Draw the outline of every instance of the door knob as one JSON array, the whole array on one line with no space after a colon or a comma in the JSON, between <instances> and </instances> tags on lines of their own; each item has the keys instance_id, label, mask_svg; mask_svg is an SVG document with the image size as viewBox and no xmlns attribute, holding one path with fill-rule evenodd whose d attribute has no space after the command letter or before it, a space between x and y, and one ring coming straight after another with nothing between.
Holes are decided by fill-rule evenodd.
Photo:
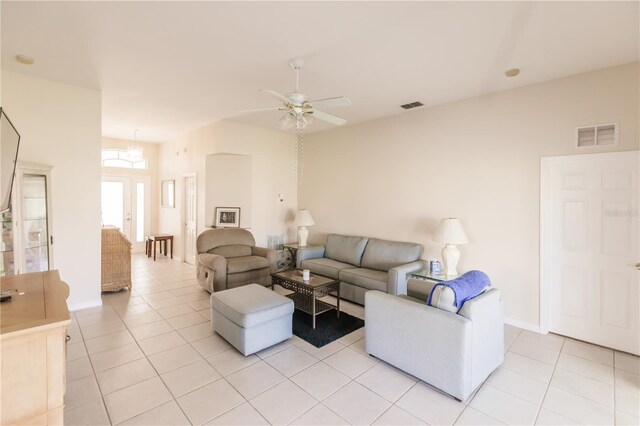
<instances>
[{"instance_id":1,"label":"door knob","mask_svg":"<svg viewBox=\"0 0 640 426\"><path fill-rule=\"evenodd\" d=\"M640 263L636 263L635 268L639 270L640 270Z\"/></svg>"}]
</instances>

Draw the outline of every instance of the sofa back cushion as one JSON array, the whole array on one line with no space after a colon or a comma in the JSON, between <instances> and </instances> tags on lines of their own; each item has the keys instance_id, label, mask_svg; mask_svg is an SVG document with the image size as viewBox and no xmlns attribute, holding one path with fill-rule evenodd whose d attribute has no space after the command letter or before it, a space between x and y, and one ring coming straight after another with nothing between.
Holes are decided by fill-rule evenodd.
<instances>
[{"instance_id":1,"label":"sofa back cushion","mask_svg":"<svg viewBox=\"0 0 640 426\"><path fill-rule=\"evenodd\" d=\"M252 251L250 246L237 244L231 244L229 245L219 246L208 251L209 253L216 254L222 256L226 258L231 258L245 256L252 256Z\"/></svg>"},{"instance_id":2,"label":"sofa back cushion","mask_svg":"<svg viewBox=\"0 0 640 426\"><path fill-rule=\"evenodd\" d=\"M366 237L350 236L346 236L334 234L329 234L325 247L325 252L324 257L350 264L360 267L363 253L367 244L368 239Z\"/></svg>"},{"instance_id":3,"label":"sofa back cushion","mask_svg":"<svg viewBox=\"0 0 640 426\"><path fill-rule=\"evenodd\" d=\"M422 253L422 245L415 243L398 242L372 238L368 242L362 258L362 267L382 271L387 271L392 268L415 261L419 260Z\"/></svg>"},{"instance_id":4,"label":"sofa back cushion","mask_svg":"<svg viewBox=\"0 0 640 426\"><path fill-rule=\"evenodd\" d=\"M216 228L206 230L199 235L196 242L197 250L198 253L202 253L206 252L213 253L212 250L218 247L230 245L234 245L255 246L255 240L252 234L248 230L237 228Z\"/></svg>"}]
</instances>

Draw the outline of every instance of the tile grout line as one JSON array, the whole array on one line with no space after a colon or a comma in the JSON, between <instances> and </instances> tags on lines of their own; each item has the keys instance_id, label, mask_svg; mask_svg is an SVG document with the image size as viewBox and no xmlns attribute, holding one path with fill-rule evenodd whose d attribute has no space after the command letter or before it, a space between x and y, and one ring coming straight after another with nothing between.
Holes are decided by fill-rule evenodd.
<instances>
[{"instance_id":1,"label":"tile grout line","mask_svg":"<svg viewBox=\"0 0 640 426\"><path fill-rule=\"evenodd\" d=\"M167 391L182 413L189 423L192 424L190 420L167 385L162 378L160 374L156 368L150 360L149 357L139 344L138 339L132 336L136 344L145 357L146 360L156 373L158 377L165 387ZM131 419L148 412L160 406L165 404L170 401L167 401L135 415L129 418L123 420L120 423ZM125 326L131 335L131 331L126 323L120 313L116 312L121 319ZM150 305L153 311L157 313L156 309ZM128 388L143 382L139 382L126 388ZM143 297L143 298L147 304L149 302ZM105 406L106 409L106 403Z\"/></svg>"},{"instance_id":2,"label":"tile grout line","mask_svg":"<svg viewBox=\"0 0 640 426\"><path fill-rule=\"evenodd\" d=\"M550 387L551 387L551 383L555 374L556 369L559 362L562 351L566 342L566 338L565 338L562 343L558 357L555 364L548 384L542 399L535 418L534 423L534 424L537 422L545 401ZM555 413L558 414L560 413Z\"/></svg>"},{"instance_id":3,"label":"tile grout line","mask_svg":"<svg viewBox=\"0 0 640 426\"><path fill-rule=\"evenodd\" d=\"M389 407L382 413L373 420L371 424L373 424L383 416L390 410L395 406L396 407L400 409L405 411L414 417L418 418L418 417L398 406L395 404L399 401L416 386L420 383L419 379L411 386L399 397L393 402L391 402L391 406ZM422 421L424 420L420 419L418 420Z\"/></svg>"},{"instance_id":4,"label":"tile grout line","mask_svg":"<svg viewBox=\"0 0 640 426\"><path fill-rule=\"evenodd\" d=\"M617 424L617 416L616 401L617 397L616 384L616 359L615 352L614 350L613 357L613 388L614 392L613 409L613 415L614 425Z\"/></svg>"},{"instance_id":5,"label":"tile grout line","mask_svg":"<svg viewBox=\"0 0 640 426\"><path fill-rule=\"evenodd\" d=\"M78 324L78 329L81 336L83 347L84 345L87 357L91 366L91 369L93 373L93 378L100 393L100 399L102 402L104 410L107 416L107 420L109 421L109 424L113 424L111 417L106 405L105 396L102 391L100 384L97 379L97 377L93 363L93 362L86 346L84 335L80 326L79 321ZM74 314L75 317L77 322L77 316ZM66 390L66 383L65 388ZM66 364L65 367L66 369Z\"/></svg>"}]
</instances>

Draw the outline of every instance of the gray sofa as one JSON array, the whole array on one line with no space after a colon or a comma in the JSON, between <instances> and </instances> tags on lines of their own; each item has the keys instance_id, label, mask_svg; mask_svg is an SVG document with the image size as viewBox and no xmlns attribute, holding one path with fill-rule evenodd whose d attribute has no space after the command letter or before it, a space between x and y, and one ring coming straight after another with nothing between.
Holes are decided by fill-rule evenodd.
<instances>
[{"instance_id":1,"label":"gray sofa","mask_svg":"<svg viewBox=\"0 0 640 426\"><path fill-rule=\"evenodd\" d=\"M395 296L375 291L366 293L365 320L366 325L365 346L368 353L414 376L462 401L466 400L503 361L504 343L503 306L499 289L489 289L465 303L458 310L453 302L453 293L441 292L437 301L435 295L430 307L425 300L405 295ZM410 279L408 287L418 291L409 292L421 297L430 293L433 282Z\"/></svg>"},{"instance_id":2,"label":"gray sofa","mask_svg":"<svg viewBox=\"0 0 640 426\"><path fill-rule=\"evenodd\" d=\"M341 298L361 304L365 303L365 293L370 290L376 290L395 295L407 293L407 278L410 273L426 267L426 262L420 259L423 249L422 244L391 241L365 237L330 234L324 246L309 246L298 249L296 263L297 267L301 269L308 269L313 273L341 280Z\"/></svg>"},{"instance_id":3,"label":"gray sofa","mask_svg":"<svg viewBox=\"0 0 640 426\"><path fill-rule=\"evenodd\" d=\"M196 247L198 252L196 269L197 279L200 285L211 293L253 283L269 286L271 282L271 273L276 271L276 261L277 255L275 250L255 246L255 239L249 231L237 228L219 228L206 230L197 237Z\"/></svg>"}]
</instances>

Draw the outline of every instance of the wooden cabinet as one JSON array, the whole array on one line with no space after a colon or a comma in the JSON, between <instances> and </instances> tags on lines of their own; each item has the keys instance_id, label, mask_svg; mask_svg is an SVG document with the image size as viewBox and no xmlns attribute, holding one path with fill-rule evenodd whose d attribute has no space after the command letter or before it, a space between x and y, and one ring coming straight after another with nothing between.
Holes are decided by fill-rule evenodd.
<instances>
[{"instance_id":1,"label":"wooden cabinet","mask_svg":"<svg viewBox=\"0 0 640 426\"><path fill-rule=\"evenodd\" d=\"M0 368L1 372L0 399L1 408L0 425L29 424L46 425L63 425L64 398L66 373L65 364L66 327L71 322L66 302L69 292L68 286L60 280L57 270L2 278L0 287L3 291L13 289L18 290L11 300L3 302L0 308Z\"/></svg>"}]
</instances>

